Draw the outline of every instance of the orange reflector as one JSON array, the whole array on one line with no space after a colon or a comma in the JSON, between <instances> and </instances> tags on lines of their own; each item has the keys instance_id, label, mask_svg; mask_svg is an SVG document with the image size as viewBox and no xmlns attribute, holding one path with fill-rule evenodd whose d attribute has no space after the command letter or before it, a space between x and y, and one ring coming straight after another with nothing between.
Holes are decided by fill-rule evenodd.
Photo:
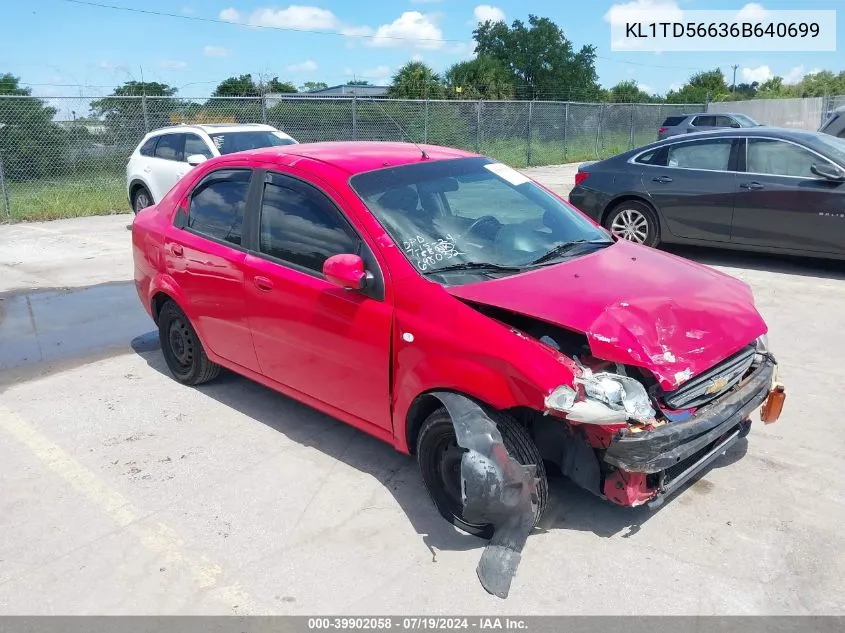
<instances>
[{"instance_id":1,"label":"orange reflector","mask_svg":"<svg viewBox=\"0 0 845 633\"><path fill-rule=\"evenodd\" d=\"M785 389L783 385L775 385L770 392L761 410L761 420L766 424L770 424L775 422L780 418L785 400Z\"/></svg>"}]
</instances>

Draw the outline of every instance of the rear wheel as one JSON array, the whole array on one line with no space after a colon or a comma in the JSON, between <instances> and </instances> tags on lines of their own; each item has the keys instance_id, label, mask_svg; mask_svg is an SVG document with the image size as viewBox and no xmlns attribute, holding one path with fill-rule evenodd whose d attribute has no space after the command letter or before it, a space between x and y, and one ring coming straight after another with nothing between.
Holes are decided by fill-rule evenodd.
<instances>
[{"instance_id":1,"label":"rear wheel","mask_svg":"<svg viewBox=\"0 0 845 633\"><path fill-rule=\"evenodd\" d=\"M187 317L174 301L167 301L161 309L158 320L159 324L159 337L163 354L169 369L176 380L187 385L198 385L209 381L217 377L220 371L221 367L209 360L195 331Z\"/></svg>"},{"instance_id":2,"label":"rear wheel","mask_svg":"<svg viewBox=\"0 0 845 633\"><path fill-rule=\"evenodd\" d=\"M472 523L464 518L463 511L461 472L462 457L466 450L458 445L452 421L446 409L440 408L434 412L424 421L418 438L416 454L424 483L439 512L446 520L467 533L487 539L492 537L494 529L491 524ZM536 464L538 481L537 486L538 502L535 509L534 524L539 520L545 510L548 498L548 483L542 458L536 446L526 430L519 422L507 414L493 413L491 417L499 429L507 452L522 465Z\"/></svg>"},{"instance_id":3,"label":"rear wheel","mask_svg":"<svg viewBox=\"0 0 845 633\"><path fill-rule=\"evenodd\" d=\"M635 200L628 200L620 203L614 207L608 215L604 223L606 228L619 237L635 243L642 244L651 247L656 247L660 241L660 232L657 217L653 209L646 203Z\"/></svg>"},{"instance_id":4,"label":"rear wheel","mask_svg":"<svg viewBox=\"0 0 845 633\"><path fill-rule=\"evenodd\" d=\"M144 187L139 187L134 191L132 198L132 208L134 213L136 214L143 209L152 205L152 197L148 190Z\"/></svg>"}]
</instances>

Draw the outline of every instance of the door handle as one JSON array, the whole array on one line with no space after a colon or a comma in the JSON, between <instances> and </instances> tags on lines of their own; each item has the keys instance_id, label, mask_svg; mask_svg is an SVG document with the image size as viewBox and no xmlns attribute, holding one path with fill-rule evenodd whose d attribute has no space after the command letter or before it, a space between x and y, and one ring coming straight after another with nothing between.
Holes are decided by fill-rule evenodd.
<instances>
[{"instance_id":1,"label":"door handle","mask_svg":"<svg viewBox=\"0 0 845 633\"><path fill-rule=\"evenodd\" d=\"M268 278L261 276L257 276L253 278L254 285L260 290L267 292L273 290L273 282Z\"/></svg>"},{"instance_id":2,"label":"door handle","mask_svg":"<svg viewBox=\"0 0 845 633\"><path fill-rule=\"evenodd\" d=\"M658 176L660 177L656 177L652 178L652 181L660 183L669 183L673 181L674 180L670 177L666 176Z\"/></svg>"},{"instance_id":3,"label":"door handle","mask_svg":"<svg viewBox=\"0 0 845 633\"><path fill-rule=\"evenodd\" d=\"M182 257L183 255L183 248L181 245L177 244L172 244L170 249L172 254L177 257Z\"/></svg>"},{"instance_id":4,"label":"door handle","mask_svg":"<svg viewBox=\"0 0 845 633\"><path fill-rule=\"evenodd\" d=\"M764 186L758 182L754 182L744 183L740 184L740 187L745 189L752 190L760 190L764 188Z\"/></svg>"}]
</instances>

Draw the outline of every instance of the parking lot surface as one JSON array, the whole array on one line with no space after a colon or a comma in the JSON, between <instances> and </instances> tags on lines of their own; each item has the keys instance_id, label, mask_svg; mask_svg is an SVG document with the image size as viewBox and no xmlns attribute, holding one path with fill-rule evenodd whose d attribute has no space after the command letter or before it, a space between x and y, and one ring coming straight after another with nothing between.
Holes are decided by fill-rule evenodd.
<instances>
[{"instance_id":1,"label":"parking lot surface","mask_svg":"<svg viewBox=\"0 0 845 633\"><path fill-rule=\"evenodd\" d=\"M749 437L659 510L617 508L558 478L552 481L550 509L528 542L508 599L490 597L477 582L475 568L485 542L458 532L440 518L422 486L415 461L375 439L232 373L199 388L185 388L168 377L152 322L140 306L132 282L129 215L0 227L0 613L22 614L845 614L845 491L840 487L845 451L840 395L845 376L845 265L695 249L673 251L747 280L770 327L770 340L789 394L782 420L766 428L757 420ZM525 170L563 194L572 183L572 166Z\"/></svg>"}]
</instances>

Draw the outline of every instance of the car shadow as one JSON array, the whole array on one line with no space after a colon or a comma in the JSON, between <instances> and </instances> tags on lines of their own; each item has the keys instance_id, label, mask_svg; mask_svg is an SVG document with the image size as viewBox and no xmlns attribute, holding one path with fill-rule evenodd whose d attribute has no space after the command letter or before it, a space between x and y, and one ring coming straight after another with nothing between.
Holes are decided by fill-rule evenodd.
<instances>
[{"instance_id":1,"label":"car shadow","mask_svg":"<svg viewBox=\"0 0 845 633\"><path fill-rule=\"evenodd\" d=\"M422 483L415 459L398 452L390 445L310 407L246 378L224 370L215 381L196 387L203 394L254 419L302 446L314 448L374 478L391 493L431 553L434 562L439 550L462 551L483 548L487 542L459 531L439 516ZM559 474L559 469L549 468L550 500L546 513L534 533L542 533L557 529L585 531L607 539L621 533L624 539L635 536L646 521L664 508L707 473L709 468L691 480L660 507L652 510L644 507L626 508L601 499L580 488ZM160 350L156 331L133 339L131 347L154 370L171 378ZM726 466L745 455L745 439L738 442L710 468Z\"/></svg>"},{"instance_id":2,"label":"car shadow","mask_svg":"<svg viewBox=\"0 0 845 633\"><path fill-rule=\"evenodd\" d=\"M711 266L719 266L791 275L838 280L845 280L845 261L785 255L781 255L722 249L701 246L673 245L661 245L660 249L678 256Z\"/></svg>"}]
</instances>

